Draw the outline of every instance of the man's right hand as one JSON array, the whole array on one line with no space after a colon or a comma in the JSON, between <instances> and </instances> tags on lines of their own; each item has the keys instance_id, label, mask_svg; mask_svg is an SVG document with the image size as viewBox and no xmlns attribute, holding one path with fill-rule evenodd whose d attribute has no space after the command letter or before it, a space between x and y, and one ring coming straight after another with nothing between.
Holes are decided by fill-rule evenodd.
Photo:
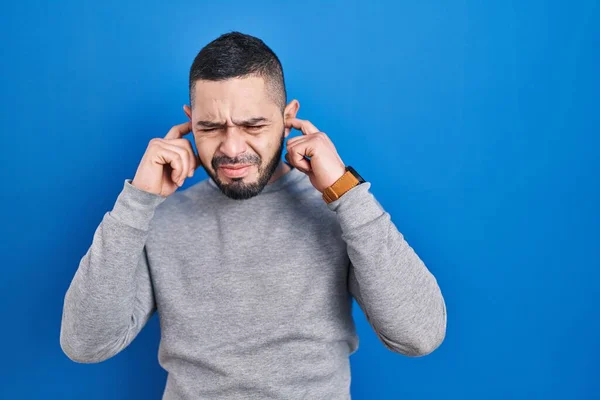
<instances>
[{"instance_id":1,"label":"man's right hand","mask_svg":"<svg viewBox=\"0 0 600 400\"><path fill-rule=\"evenodd\" d=\"M182 137L191 132L191 122L187 122L172 127L164 138L155 138L151 139L139 165L134 178L131 182L133 186L148 192L164 196L168 196L175 192L183 183L187 177L191 177L200 164L189 140Z\"/></svg>"}]
</instances>

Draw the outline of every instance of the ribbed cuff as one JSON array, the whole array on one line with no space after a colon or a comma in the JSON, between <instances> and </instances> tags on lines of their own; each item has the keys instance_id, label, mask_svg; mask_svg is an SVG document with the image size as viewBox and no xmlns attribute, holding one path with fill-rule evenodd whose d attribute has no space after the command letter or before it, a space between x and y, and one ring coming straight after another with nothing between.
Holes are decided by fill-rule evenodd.
<instances>
[{"instance_id":1,"label":"ribbed cuff","mask_svg":"<svg viewBox=\"0 0 600 400\"><path fill-rule=\"evenodd\" d=\"M132 179L125 179L123 188L116 201L110 215L123 223L135 228L143 230L148 230L151 219L153 218L156 207L164 201L167 197L142 190L132 185Z\"/></svg>"},{"instance_id":2,"label":"ribbed cuff","mask_svg":"<svg viewBox=\"0 0 600 400\"><path fill-rule=\"evenodd\" d=\"M371 186L371 182L365 182L352 188L342 195L339 199L327 204L330 209L336 212L341 226L342 232L348 232L372 221L379 217L385 213L384 209L369 190Z\"/></svg>"}]
</instances>

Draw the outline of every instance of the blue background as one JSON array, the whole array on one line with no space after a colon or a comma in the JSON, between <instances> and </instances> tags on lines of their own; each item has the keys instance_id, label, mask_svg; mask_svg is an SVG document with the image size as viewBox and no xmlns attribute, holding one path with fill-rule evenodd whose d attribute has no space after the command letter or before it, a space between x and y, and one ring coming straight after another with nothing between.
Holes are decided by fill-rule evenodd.
<instances>
[{"instance_id":1,"label":"blue background","mask_svg":"<svg viewBox=\"0 0 600 400\"><path fill-rule=\"evenodd\" d=\"M172 125L186 121L181 106L187 102L188 68L200 48L221 34L235 29L261 38L281 57L290 97L301 101L299 118L308 119L330 136L346 164L352 165L371 183L374 194L438 280L449 309L446 341L430 356L411 359L384 349L358 308L354 307L361 347L351 358L353 399L419 399L596 398L600 397L599 246L599 100L600 7L597 2L522 1L320 2L280 2L118 1L88 2L71 0L59 2L3 2L0 9L2 173L2 330L1 398L123 399L128 398L160 399L167 375L157 363L159 328L156 314L130 347L104 363L88 365L71 362L60 350L59 333L64 294L101 218L113 205L126 177L132 178L149 139L164 136ZM205 178L204 170L186 182L186 187Z\"/></svg>"}]
</instances>

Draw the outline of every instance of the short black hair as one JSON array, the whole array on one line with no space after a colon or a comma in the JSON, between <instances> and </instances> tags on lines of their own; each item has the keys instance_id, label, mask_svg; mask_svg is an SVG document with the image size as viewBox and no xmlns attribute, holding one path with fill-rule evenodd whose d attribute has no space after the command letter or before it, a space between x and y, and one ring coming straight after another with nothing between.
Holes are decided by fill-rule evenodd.
<instances>
[{"instance_id":1,"label":"short black hair","mask_svg":"<svg viewBox=\"0 0 600 400\"><path fill-rule=\"evenodd\" d=\"M264 79L267 90L283 113L287 100L282 64L275 53L259 38L235 31L223 34L202 48L195 58L190 68L189 81L189 87L190 105L193 106L195 86L197 80L217 81L237 77L252 75L258 76Z\"/></svg>"}]
</instances>

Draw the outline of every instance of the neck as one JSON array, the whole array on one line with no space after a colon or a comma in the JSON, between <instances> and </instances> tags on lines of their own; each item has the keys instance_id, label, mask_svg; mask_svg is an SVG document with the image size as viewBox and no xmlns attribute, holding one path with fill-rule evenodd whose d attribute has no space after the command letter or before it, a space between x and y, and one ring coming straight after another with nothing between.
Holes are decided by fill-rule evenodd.
<instances>
[{"instance_id":1,"label":"neck","mask_svg":"<svg viewBox=\"0 0 600 400\"><path fill-rule=\"evenodd\" d=\"M269 184L274 182L282 176L289 172L291 169L289 165L281 160L280 161L276 169L268 183Z\"/></svg>"}]
</instances>

